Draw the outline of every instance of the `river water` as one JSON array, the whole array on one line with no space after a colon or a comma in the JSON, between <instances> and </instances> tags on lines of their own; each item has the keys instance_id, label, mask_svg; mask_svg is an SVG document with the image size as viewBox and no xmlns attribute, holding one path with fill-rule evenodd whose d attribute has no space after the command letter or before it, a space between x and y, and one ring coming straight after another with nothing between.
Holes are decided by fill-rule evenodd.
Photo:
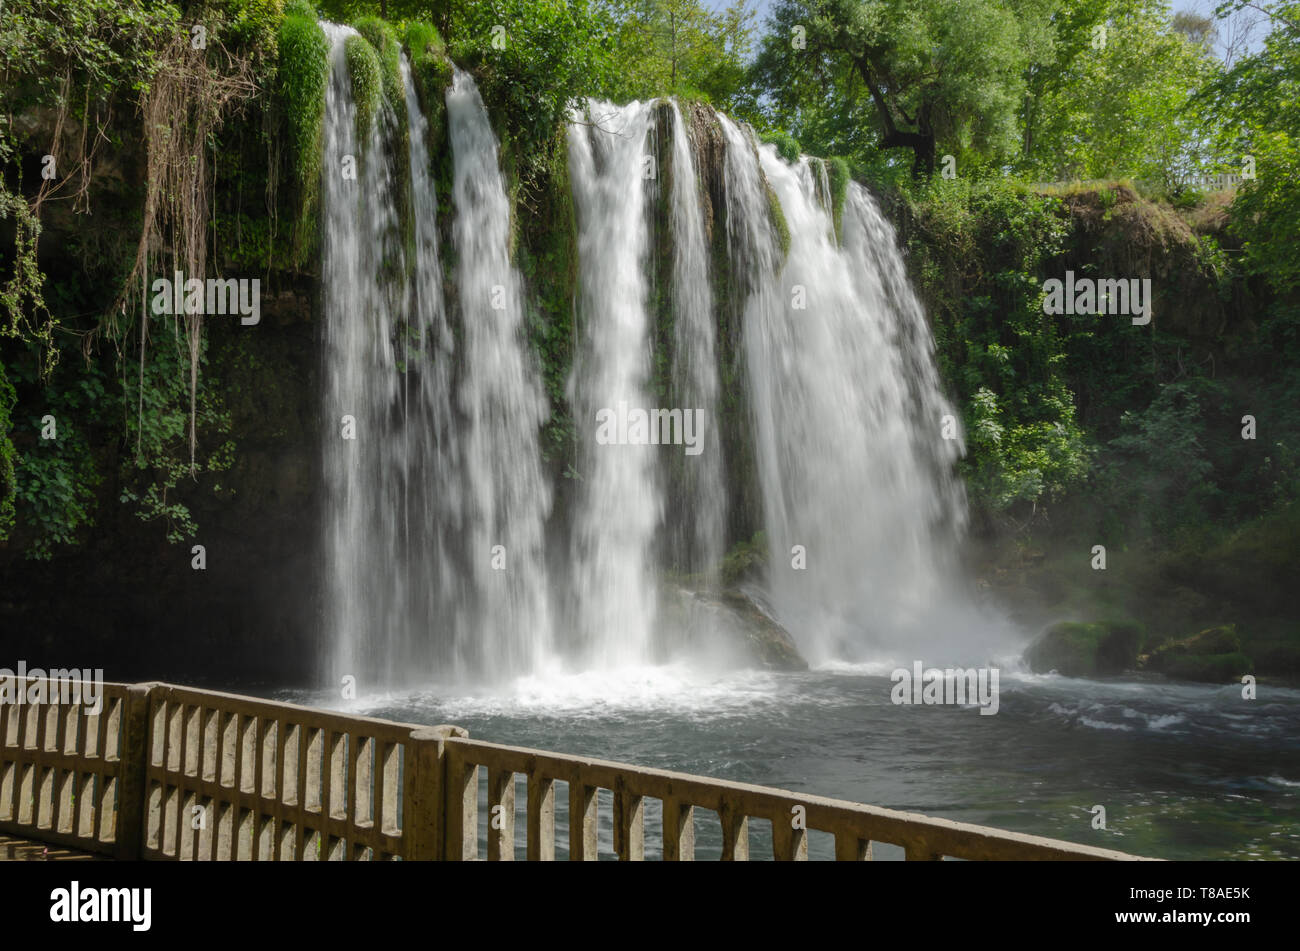
<instances>
[{"instance_id":1,"label":"river water","mask_svg":"<svg viewBox=\"0 0 1300 951\"><path fill-rule=\"evenodd\" d=\"M753 671L711 675L675 666L523 679L505 689L439 689L342 703L336 696L282 692L281 698L409 722L462 725L475 738L743 781L1030 833L1160 858L1257 859L1300 858L1300 690L1262 685L1257 700L1243 700L1240 688L1132 680L1092 681L1002 671L997 715L980 715L976 706L894 705L889 670L866 665L793 674ZM697 857L717 857L722 841L714 815L697 809ZM751 858L770 857L770 834L764 822L751 820ZM657 803L647 814L647 857L659 856ZM811 832L810 858L832 857L830 836ZM609 799L601 801L601 852L611 853ZM557 854L563 856L568 832L560 793ZM876 859L902 858L899 850L877 844ZM1105 829L1094 829L1097 805L1105 806ZM525 796L518 794L521 829Z\"/></svg>"}]
</instances>

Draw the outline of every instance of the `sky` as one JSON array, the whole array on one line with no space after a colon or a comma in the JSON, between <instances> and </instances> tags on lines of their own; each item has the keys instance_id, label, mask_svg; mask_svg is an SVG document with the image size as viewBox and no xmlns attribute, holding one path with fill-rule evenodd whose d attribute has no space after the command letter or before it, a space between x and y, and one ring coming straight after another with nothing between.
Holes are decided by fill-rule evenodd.
<instances>
[{"instance_id":1,"label":"sky","mask_svg":"<svg viewBox=\"0 0 1300 951\"><path fill-rule=\"evenodd\" d=\"M1222 0L1174 0L1172 7L1175 12L1188 11L1213 18L1214 10ZM768 15L777 0L751 0L751 5L758 12L755 21L757 34L761 36L764 32ZM1266 24L1262 24L1253 30L1247 48L1251 51L1257 51L1262 45L1263 36L1266 31ZM725 9L731 0L702 0L705 6L716 12ZM1250 11L1245 11L1244 16L1257 17L1258 15ZM1224 30L1226 25L1221 23L1220 30Z\"/></svg>"}]
</instances>

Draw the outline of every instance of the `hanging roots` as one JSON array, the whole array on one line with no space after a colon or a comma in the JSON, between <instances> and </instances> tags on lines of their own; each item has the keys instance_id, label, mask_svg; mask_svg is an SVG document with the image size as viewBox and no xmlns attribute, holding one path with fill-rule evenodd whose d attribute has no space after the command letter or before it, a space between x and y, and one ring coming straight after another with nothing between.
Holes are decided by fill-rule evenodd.
<instances>
[{"instance_id":1,"label":"hanging roots","mask_svg":"<svg viewBox=\"0 0 1300 951\"><path fill-rule=\"evenodd\" d=\"M189 32L177 31L159 55L159 65L141 106L147 155L147 175L142 231L134 263L120 299L110 312L106 328L112 338L119 335L118 319L138 302L140 310L141 417L143 413L143 367L148 336L147 283L150 273L182 271L187 279L205 279L209 215L210 171L207 151L211 136L221 125L229 110L239 107L257 91L250 62L232 55L214 39L207 49L194 49ZM190 463L193 471L196 447L195 419L199 359L202 336L202 314L184 314L183 321L190 366Z\"/></svg>"}]
</instances>

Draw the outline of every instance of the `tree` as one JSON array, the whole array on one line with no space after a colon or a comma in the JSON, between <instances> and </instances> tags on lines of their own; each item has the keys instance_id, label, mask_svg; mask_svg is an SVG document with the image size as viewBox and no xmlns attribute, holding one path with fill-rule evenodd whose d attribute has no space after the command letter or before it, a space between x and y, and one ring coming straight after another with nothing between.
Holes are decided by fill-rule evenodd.
<instances>
[{"instance_id":1,"label":"tree","mask_svg":"<svg viewBox=\"0 0 1300 951\"><path fill-rule=\"evenodd\" d=\"M1219 69L1210 49L1212 29L1192 16L1172 18L1166 0L1062 0L1049 18L1053 28L1049 53L1031 68L1024 116L1024 149L1019 165L1024 170L1048 179L1132 177L1156 181L1175 189L1214 162L1212 121L1195 103L1196 93Z\"/></svg>"},{"instance_id":2,"label":"tree","mask_svg":"<svg viewBox=\"0 0 1300 951\"><path fill-rule=\"evenodd\" d=\"M610 0L605 4L616 40L613 56L619 66L618 77L610 94L618 99L647 98L658 95L675 94L707 98L722 109L728 107L746 80L746 61L752 49L754 12L750 0L736 0L716 14L697 0Z\"/></svg>"},{"instance_id":3,"label":"tree","mask_svg":"<svg viewBox=\"0 0 1300 951\"><path fill-rule=\"evenodd\" d=\"M1261 51L1238 60L1233 67L1206 88L1204 98L1210 110L1225 122L1226 151L1253 161L1255 178L1244 182L1233 203L1231 227L1242 239L1246 267L1268 278L1279 292L1300 287L1300 193L1295 184L1300 175L1300 111L1295 107L1300 98L1300 1L1259 6L1273 25ZM1227 16L1242 6L1256 6L1239 2L1223 4L1218 15Z\"/></svg>"},{"instance_id":4,"label":"tree","mask_svg":"<svg viewBox=\"0 0 1300 951\"><path fill-rule=\"evenodd\" d=\"M831 84L848 100L860 90L870 101L877 150L908 149L913 155L913 175L927 178L934 172L938 143L955 152L968 151L995 160L1012 152L1016 141L1016 114L1024 93L1024 76L1029 56L1026 41L1034 32L1021 19L1033 20L1032 4L1008 4L994 0L781 0L775 9L754 70L756 80L781 110L798 111L800 94Z\"/></svg>"}]
</instances>

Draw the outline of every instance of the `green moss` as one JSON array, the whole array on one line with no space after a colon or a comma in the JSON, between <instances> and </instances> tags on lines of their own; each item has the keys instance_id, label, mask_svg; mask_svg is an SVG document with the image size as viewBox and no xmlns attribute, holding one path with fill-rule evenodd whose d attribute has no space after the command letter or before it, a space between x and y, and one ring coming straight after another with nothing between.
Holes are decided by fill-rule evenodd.
<instances>
[{"instance_id":1,"label":"green moss","mask_svg":"<svg viewBox=\"0 0 1300 951\"><path fill-rule=\"evenodd\" d=\"M318 210L325 94L329 79L329 41L314 18L294 12L286 16L279 31L279 61L278 78L279 92L288 128L288 151L297 193L298 211L294 230L293 253L295 263L300 265L312 255L316 238L315 224Z\"/></svg>"},{"instance_id":2,"label":"green moss","mask_svg":"<svg viewBox=\"0 0 1300 951\"><path fill-rule=\"evenodd\" d=\"M557 134L547 170L531 200L533 211L522 215L518 262L527 287L527 316L530 341L538 358L552 413L541 434L543 456L559 478L575 478L576 470L570 465L576 454L576 428L565 391L574 355L574 305L578 282L577 232L563 132Z\"/></svg>"},{"instance_id":3,"label":"green moss","mask_svg":"<svg viewBox=\"0 0 1300 951\"><path fill-rule=\"evenodd\" d=\"M724 557L721 564L719 574L721 582L726 586L735 586L745 581L760 577L766 568L768 556L768 548L765 535L760 530L750 540L738 542Z\"/></svg>"},{"instance_id":4,"label":"green moss","mask_svg":"<svg viewBox=\"0 0 1300 951\"><path fill-rule=\"evenodd\" d=\"M850 179L850 173L848 163L842 158L836 157L825 160L830 189L831 209L837 241L842 241L843 212Z\"/></svg>"},{"instance_id":5,"label":"green moss","mask_svg":"<svg viewBox=\"0 0 1300 951\"><path fill-rule=\"evenodd\" d=\"M791 242L791 237L787 221L778 197L770 185L765 182L765 188L771 222L777 234L783 257L788 256Z\"/></svg>"},{"instance_id":6,"label":"green moss","mask_svg":"<svg viewBox=\"0 0 1300 951\"><path fill-rule=\"evenodd\" d=\"M356 119L356 136L359 147L364 149L383 103L383 71L378 52L363 36L348 36L344 44L344 51L352 87Z\"/></svg>"},{"instance_id":7,"label":"green moss","mask_svg":"<svg viewBox=\"0 0 1300 951\"><path fill-rule=\"evenodd\" d=\"M430 150L435 152L435 143L441 142L445 125L445 92L452 82L453 72L452 64L446 53L445 45L437 30L427 24L415 22L408 25L404 39L414 85L429 125Z\"/></svg>"},{"instance_id":8,"label":"green moss","mask_svg":"<svg viewBox=\"0 0 1300 951\"><path fill-rule=\"evenodd\" d=\"M1092 623L1062 622L1049 627L1024 653L1024 659L1035 672L1046 673L1054 670L1064 676L1077 677L1115 675L1135 666L1144 635L1143 628L1134 622L1104 621Z\"/></svg>"},{"instance_id":9,"label":"green moss","mask_svg":"<svg viewBox=\"0 0 1300 951\"><path fill-rule=\"evenodd\" d=\"M395 29L379 17L367 16L356 21L353 25L378 54L380 66L383 94L394 114L401 122L405 114L404 92L400 69L401 46Z\"/></svg>"},{"instance_id":10,"label":"green moss","mask_svg":"<svg viewBox=\"0 0 1300 951\"><path fill-rule=\"evenodd\" d=\"M391 127L386 124L384 133L392 138L384 144L393 163L394 185L397 194L405 194L409 188L410 166L409 116L405 100L405 89L401 74L401 45L394 27L378 17L368 16L355 21L355 28L378 55L383 101L392 120ZM399 229L409 248L414 246L414 226L411 220L409 202L399 202L397 206L399 218ZM407 261L414 259L408 254Z\"/></svg>"},{"instance_id":11,"label":"green moss","mask_svg":"<svg viewBox=\"0 0 1300 951\"><path fill-rule=\"evenodd\" d=\"M794 137L784 132L774 132L762 136L762 141L766 144L771 144L776 146L779 155L787 162L793 164L797 162L801 153L800 145Z\"/></svg>"},{"instance_id":12,"label":"green moss","mask_svg":"<svg viewBox=\"0 0 1300 951\"><path fill-rule=\"evenodd\" d=\"M1241 652L1241 638L1234 624L1212 627L1189 637L1166 642L1143 659L1145 669L1162 673L1175 678L1205 682L1226 682L1239 679L1242 674L1252 672L1254 668L1249 657Z\"/></svg>"}]
</instances>

